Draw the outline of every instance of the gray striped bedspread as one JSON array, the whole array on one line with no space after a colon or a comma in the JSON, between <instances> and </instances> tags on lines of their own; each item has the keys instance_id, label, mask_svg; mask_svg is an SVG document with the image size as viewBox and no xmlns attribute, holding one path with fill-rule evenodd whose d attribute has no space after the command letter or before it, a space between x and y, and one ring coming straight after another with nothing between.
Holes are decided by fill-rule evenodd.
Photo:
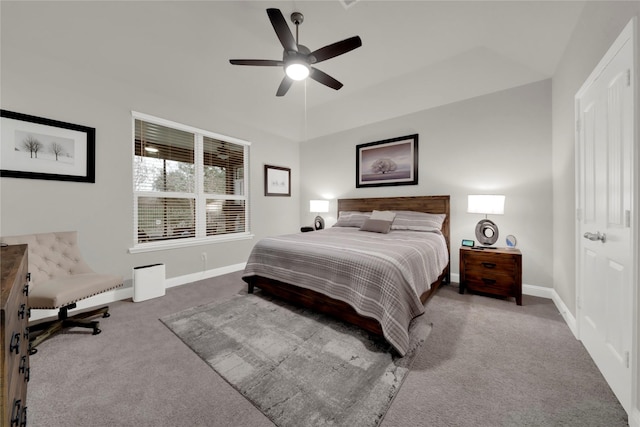
<instances>
[{"instance_id":1,"label":"gray striped bedspread","mask_svg":"<svg viewBox=\"0 0 640 427\"><path fill-rule=\"evenodd\" d=\"M408 328L413 318L424 313L424 307L419 298L441 274L449 260L445 239L440 233L394 230L387 234L367 232L351 227L334 227L325 230L264 238L255 245L248 259L243 278L258 276L276 280L313 290L351 305L360 315L374 318L380 322L385 339L403 356L407 351L409 343Z\"/></svg>"}]
</instances>

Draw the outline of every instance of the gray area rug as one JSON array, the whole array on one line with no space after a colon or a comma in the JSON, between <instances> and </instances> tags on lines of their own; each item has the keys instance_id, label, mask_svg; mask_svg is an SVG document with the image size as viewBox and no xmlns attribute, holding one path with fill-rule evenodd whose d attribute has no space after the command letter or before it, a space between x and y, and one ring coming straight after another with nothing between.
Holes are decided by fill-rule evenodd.
<instances>
[{"instance_id":1,"label":"gray area rug","mask_svg":"<svg viewBox=\"0 0 640 427\"><path fill-rule=\"evenodd\" d=\"M278 426L375 426L379 424L407 375L417 349L423 344L432 328L423 315L413 320L410 331L411 348L405 357L400 358L384 340L363 330L332 319L320 314L293 306L257 293L252 295L240 295L223 302L199 306L159 319L211 367Z\"/></svg>"}]
</instances>

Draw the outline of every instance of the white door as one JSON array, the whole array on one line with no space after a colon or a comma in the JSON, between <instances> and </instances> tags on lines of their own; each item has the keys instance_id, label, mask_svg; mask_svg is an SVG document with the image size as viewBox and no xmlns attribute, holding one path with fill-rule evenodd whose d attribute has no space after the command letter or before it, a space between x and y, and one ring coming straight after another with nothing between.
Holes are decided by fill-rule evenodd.
<instances>
[{"instance_id":1,"label":"white door","mask_svg":"<svg viewBox=\"0 0 640 427\"><path fill-rule=\"evenodd\" d=\"M633 201L634 133L634 105L633 32L632 21L614 44L576 96L577 136L577 207L578 211L576 248L577 254L577 315L579 336L605 378L627 412L631 412L632 371L631 366L634 270L632 205Z\"/></svg>"}]
</instances>

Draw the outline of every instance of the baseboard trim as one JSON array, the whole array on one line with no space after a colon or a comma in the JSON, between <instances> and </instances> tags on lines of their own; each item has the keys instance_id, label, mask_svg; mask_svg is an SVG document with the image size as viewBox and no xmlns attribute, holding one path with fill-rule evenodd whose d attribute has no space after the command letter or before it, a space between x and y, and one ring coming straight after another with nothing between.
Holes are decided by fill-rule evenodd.
<instances>
[{"instance_id":1,"label":"baseboard trim","mask_svg":"<svg viewBox=\"0 0 640 427\"><path fill-rule=\"evenodd\" d=\"M553 295L552 299L554 303L563 317L565 321L575 338L578 339L577 321L564 302L554 289L552 293Z\"/></svg>"},{"instance_id":2,"label":"baseboard trim","mask_svg":"<svg viewBox=\"0 0 640 427\"><path fill-rule=\"evenodd\" d=\"M69 311L70 315L76 312L122 300L133 298L133 286L131 280L127 280L124 287L93 296L93 297L78 301L76 309ZM169 288L178 286L223 275L242 270L245 268L246 263L240 263L214 269L172 278L166 279L165 284L165 288ZM31 310L31 315L29 319L31 322L58 316L58 310Z\"/></svg>"},{"instance_id":3,"label":"baseboard trim","mask_svg":"<svg viewBox=\"0 0 640 427\"><path fill-rule=\"evenodd\" d=\"M207 279L242 270L246 267L246 262L222 267L211 270L176 277L168 279L166 278L165 287L169 288L183 285L198 281Z\"/></svg>"},{"instance_id":4,"label":"baseboard trim","mask_svg":"<svg viewBox=\"0 0 640 427\"><path fill-rule=\"evenodd\" d=\"M636 407L634 408L633 408L631 413L629 417L629 427L640 427L640 408Z\"/></svg>"}]
</instances>

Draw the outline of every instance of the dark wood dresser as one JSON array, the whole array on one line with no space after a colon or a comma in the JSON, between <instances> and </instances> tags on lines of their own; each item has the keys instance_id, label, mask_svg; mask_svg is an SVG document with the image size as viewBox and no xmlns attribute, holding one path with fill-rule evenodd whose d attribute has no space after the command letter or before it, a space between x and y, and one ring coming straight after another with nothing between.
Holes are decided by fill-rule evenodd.
<instances>
[{"instance_id":1,"label":"dark wood dresser","mask_svg":"<svg viewBox=\"0 0 640 427\"><path fill-rule=\"evenodd\" d=\"M0 366L1 370L0 385L1 404L0 409L0 427L23 427L27 425L27 408L26 404L27 388L30 373L29 362L29 342L28 323L29 311L27 299L28 295L28 262L27 245L13 245L0 248L1 280L1 327Z\"/></svg>"},{"instance_id":2,"label":"dark wood dresser","mask_svg":"<svg viewBox=\"0 0 640 427\"><path fill-rule=\"evenodd\" d=\"M468 247L460 247L460 291L462 295L467 290L504 297L514 297L518 306L522 304L522 255L518 249L476 249Z\"/></svg>"}]
</instances>

